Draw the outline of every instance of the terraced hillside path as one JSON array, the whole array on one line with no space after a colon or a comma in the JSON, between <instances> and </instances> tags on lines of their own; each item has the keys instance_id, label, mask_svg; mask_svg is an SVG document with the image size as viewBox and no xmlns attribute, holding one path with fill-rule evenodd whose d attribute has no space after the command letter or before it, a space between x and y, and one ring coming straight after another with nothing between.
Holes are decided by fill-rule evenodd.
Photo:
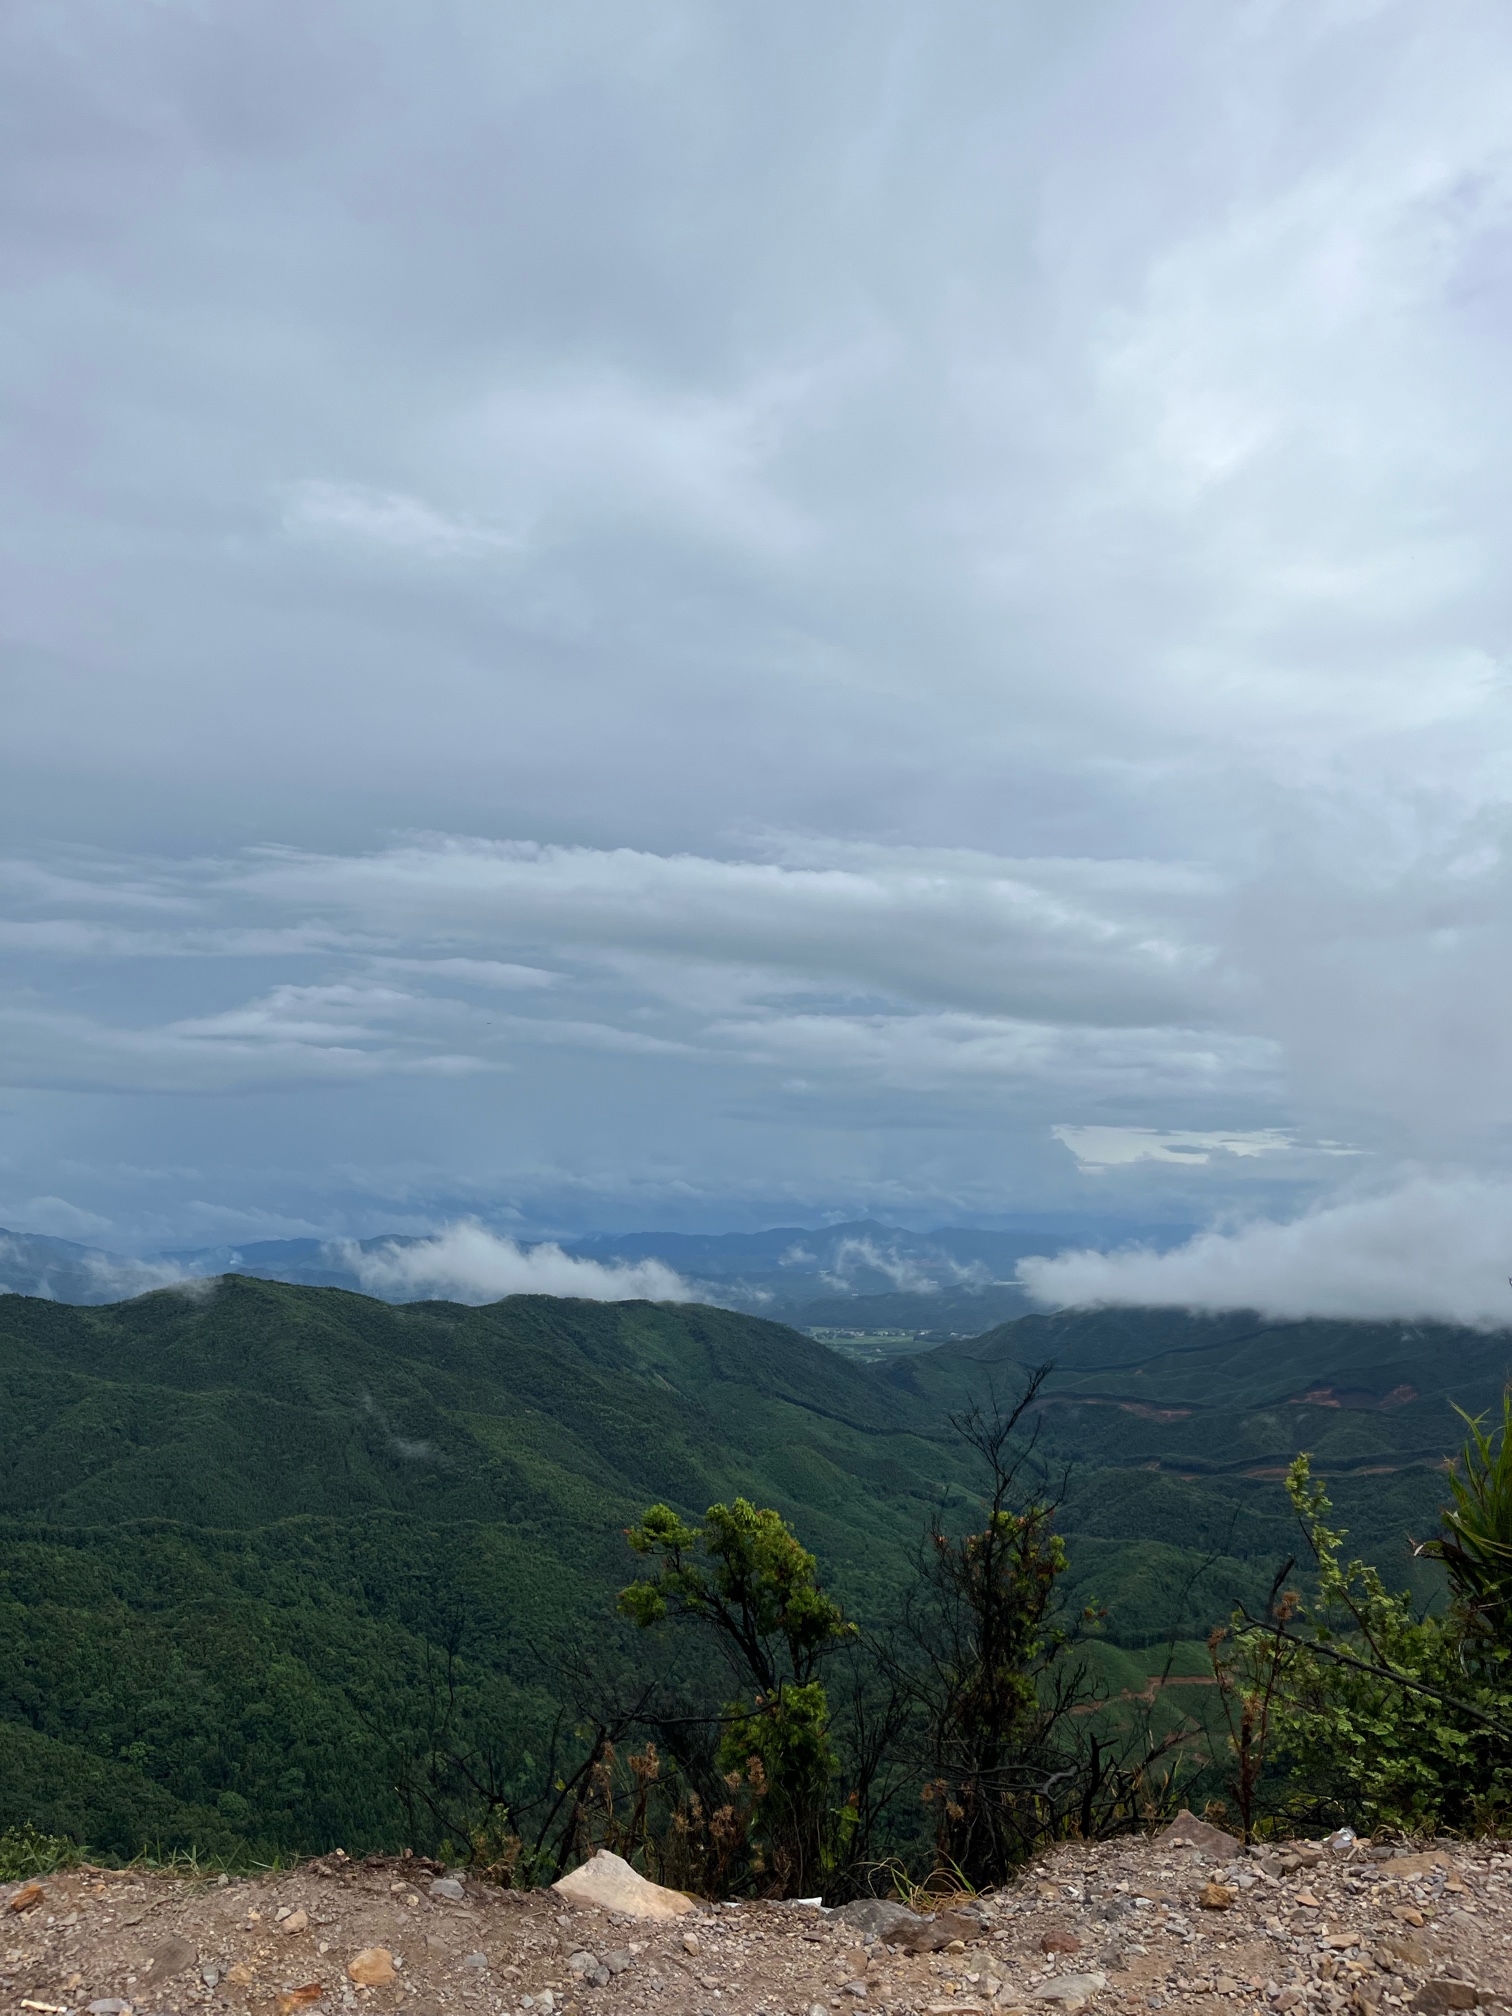
<instances>
[{"instance_id":1,"label":"terraced hillside path","mask_svg":"<svg viewBox=\"0 0 1512 2016\"><path fill-rule=\"evenodd\" d=\"M326 1857L287 1872L231 1880L88 1868L0 1888L0 2007L34 2016L321 2016L799 2016L878 2010L902 2016L1054 2016L1054 2012L1235 2011L1422 2012L1512 2005L1512 1856L1499 1844L1288 1843L1245 1852L1228 1837L1188 1818L1157 1838L1059 1848L1007 1888L926 1917L870 1901L827 1912L794 1904L702 1904L664 1923L571 1903L549 1890L511 1893L418 1859Z\"/></svg>"}]
</instances>

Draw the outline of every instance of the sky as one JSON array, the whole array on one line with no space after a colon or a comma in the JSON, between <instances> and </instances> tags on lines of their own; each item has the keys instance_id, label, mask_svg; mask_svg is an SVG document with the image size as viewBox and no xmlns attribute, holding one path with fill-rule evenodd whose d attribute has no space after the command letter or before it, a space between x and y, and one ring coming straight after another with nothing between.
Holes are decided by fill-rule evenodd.
<instances>
[{"instance_id":1,"label":"sky","mask_svg":"<svg viewBox=\"0 0 1512 2016\"><path fill-rule=\"evenodd\" d=\"M717 1229L871 1216L904 1225L1129 1222L1202 1229L1171 1254L1062 1257L1036 1285L1059 1299L1279 1298L1278 1306L1464 1310L1490 1321L1512 1263L1508 616L1512 446L1512 14L1492 1L1290 0L791 4L294 0L14 0L0 18L0 417L0 1225L136 1251L229 1240L484 1228L525 1240L635 1227Z\"/></svg>"}]
</instances>

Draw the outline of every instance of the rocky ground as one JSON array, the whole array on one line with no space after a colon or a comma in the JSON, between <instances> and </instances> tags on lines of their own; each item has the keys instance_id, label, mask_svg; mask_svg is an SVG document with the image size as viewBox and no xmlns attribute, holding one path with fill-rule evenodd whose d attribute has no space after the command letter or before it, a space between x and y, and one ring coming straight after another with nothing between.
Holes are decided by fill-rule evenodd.
<instances>
[{"instance_id":1,"label":"rocky ground","mask_svg":"<svg viewBox=\"0 0 1512 2016\"><path fill-rule=\"evenodd\" d=\"M925 1919L869 1903L829 1913L795 1905L718 1904L660 1923L569 1902L553 1892L505 1892L414 1860L325 1858L285 1873L231 1880L88 1868L0 1889L0 2007L39 2016L267 2016L372 2011L374 2016L760 2016L820 2016L872 2009L908 2016L1008 2016L1008 2012L1243 2012L1428 2011L1512 2003L1512 1857L1497 1843L1385 1847L1296 1843L1247 1851L1200 1823L1183 1822L1160 1838L1060 1848L1008 1888Z\"/></svg>"}]
</instances>

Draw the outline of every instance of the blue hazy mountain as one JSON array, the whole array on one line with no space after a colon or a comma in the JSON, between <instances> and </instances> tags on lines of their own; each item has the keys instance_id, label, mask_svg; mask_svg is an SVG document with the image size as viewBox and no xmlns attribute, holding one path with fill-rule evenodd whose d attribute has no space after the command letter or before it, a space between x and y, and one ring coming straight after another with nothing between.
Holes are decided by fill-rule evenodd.
<instances>
[{"instance_id":1,"label":"blue hazy mountain","mask_svg":"<svg viewBox=\"0 0 1512 2016\"><path fill-rule=\"evenodd\" d=\"M1073 1245L1114 1246L1136 1241L1165 1247L1187 1235L1188 1227L1153 1227L1116 1219L1076 1220L1024 1219L1003 1230L949 1226L922 1233L868 1219L815 1227L785 1226L752 1233L637 1232L561 1239L565 1251L604 1263L658 1259L674 1269L710 1304L774 1316L805 1328L909 1333L939 1338L972 1336L1028 1311L1030 1304L1013 1277L1020 1259ZM306 1238L175 1248L139 1258L56 1238L0 1230L0 1289L75 1304L103 1305L187 1278L207 1278L229 1273L294 1285L371 1291L352 1268L349 1244ZM364 1251L420 1243L416 1235L380 1235L357 1243Z\"/></svg>"}]
</instances>

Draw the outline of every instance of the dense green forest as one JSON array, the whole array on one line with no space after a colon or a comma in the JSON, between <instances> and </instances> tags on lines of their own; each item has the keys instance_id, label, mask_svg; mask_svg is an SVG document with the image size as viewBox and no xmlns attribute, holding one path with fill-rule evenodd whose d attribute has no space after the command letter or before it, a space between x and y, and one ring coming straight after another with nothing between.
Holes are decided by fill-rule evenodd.
<instances>
[{"instance_id":1,"label":"dense green forest","mask_svg":"<svg viewBox=\"0 0 1512 2016\"><path fill-rule=\"evenodd\" d=\"M713 1501L741 1496L778 1509L817 1557L826 1583L862 1622L885 1620L909 1580L928 1521L970 1518L976 1476L950 1417L984 1391L1015 1392L1029 1367L1051 1362L1033 1460L1063 1501L1069 1607L1102 1610L1108 1671L1137 1674L1142 1649L1196 1636L1262 1591L1296 1542L1278 1472L1298 1449L1313 1449L1343 1524L1397 1584L1410 1573L1405 1534L1432 1529L1461 1407L1486 1408L1501 1391L1512 1341L1504 1334L1119 1311L1018 1319L976 1340L867 1369L783 1326L713 1308L513 1298L483 1309L436 1302L395 1308L348 1292L227 1278L196 1298L169 1291L98 1309L0 1297L0 1827L25 1820L122 1852L152 1841L218 1851L352 1849L426 1838L404 1777L442 1712L534 1772L585 1675L653 1657L615 1614L614 1595L634 1571L623 1533L656 1500L695 1518Z\"/></svg>"}]
</instances>

